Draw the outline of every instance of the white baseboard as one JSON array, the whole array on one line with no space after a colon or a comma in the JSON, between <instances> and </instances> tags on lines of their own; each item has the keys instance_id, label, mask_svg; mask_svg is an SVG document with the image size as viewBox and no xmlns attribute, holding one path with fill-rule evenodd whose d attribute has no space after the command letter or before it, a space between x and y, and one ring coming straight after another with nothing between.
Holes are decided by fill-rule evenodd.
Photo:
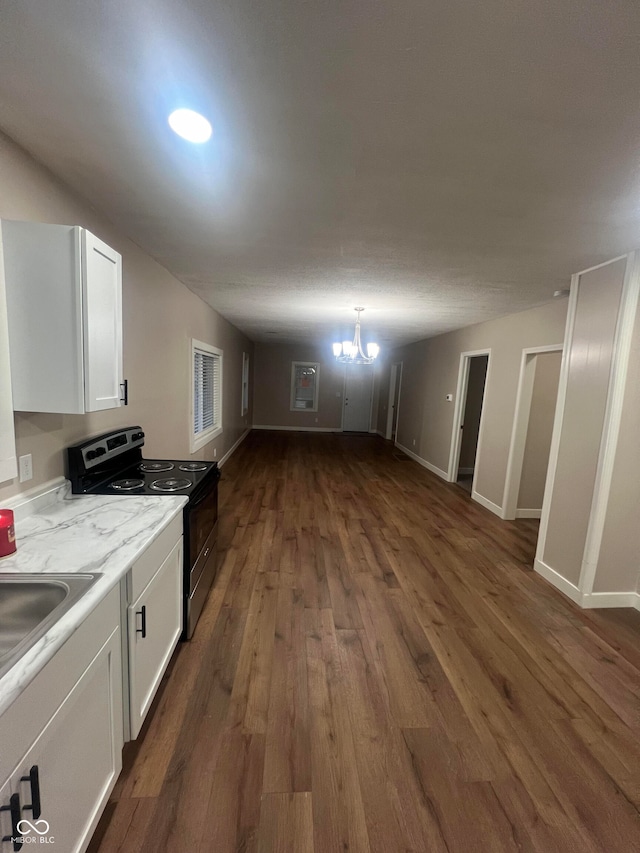
<instances>
[{"instance_id":1,"label":"white baseboard","mask_svg":"<svg viewBox=\"0 0 640 853\"><path fill-rule=\"evenodd\" d=\"M254 425L251 429L258 430L281 431L310 432L318 432L339 433L343 430L339 428L327 428L313 427L291 426L262 425Z\"/></svg>"},{"instance_id":2,"label":"white baseboard","mask_svg":"<svg viewBox=\"0 0 640 853\"><path fill-rule=\"evenodd\" d=\"M516 509L515 518L531 519L540 519L542 510L540 509L525 509Z\"/></svg>"},{"instance_id":3,"label":"white baseboard","mask_svg":"<svg viewBox=\"0 0 640 853\"><path fill-rule=\"evenodd\" d=\"M228 451L224 455L218 462L218 467L221 468L251 431L251 428L247 428L240 437Z\"/></svg>"},{"instance_id":4,"label":"white baseboard","mask_svg":"<svg viewBox=\"0 0 640 853\"><path fill-rule=\"evenodd\" d=\"M578 605L582 605L582 600L583 596L580 589L546 564L537 558L534 562L534 569L543 577Z\"/></svg>"},{"instance_id":5,"label":"white baseboard","mask_svg":"<svg viewBox=\"0 0 640 853\"><path fill-rule=\"evenodd\" d=\"M504 519L504 515L503 508L475 491L472 491L471 498L490 511L502 519Z\"/></svg>"},{"instance_id":6,"label":"white baseboard","mask_svg":"<svg viewBox=\"0 0 640 853\"><path fill-rule=\"evenodd\" d=\"M633 591L628 592L607 592L585 593L582 597L582 607L587 609L602 608L627 608L631 607L640 610L640 593Z\"/></svg>"},{"instance_id":7,"label":"white baseboard","mask_svg":"<svg viewBox=\"0 0 640 853\"><path fill-rule=\"evenodd\" d=\"M536 559L534 563L534 569L548 581L583 609L610 608L634 608L640 611L640 595L637 591L621 592L610 592L582 593L576 586L543 562Z\"/></svg>"},{"instance_id":8,"label":"white baseboard","mask_svg":"<svg viewBox=\"0 0 640 853\"><path fill-rule=\"evenodd\" d=\"M471 475L473 474L475 469L472 467L459 467L458 470L457 474L460 475Z\"/></svg>"},{"instance_id":9,"label":"white baseboard","mask_svg":"<svg viewBox=\"0 0 640 853\"><path fill-rule=\"evenodd\" d=\"M447 480L447 473L421 457L396 441L395 446L423 467L445 480Z\"/></svg>"}]
</instances>

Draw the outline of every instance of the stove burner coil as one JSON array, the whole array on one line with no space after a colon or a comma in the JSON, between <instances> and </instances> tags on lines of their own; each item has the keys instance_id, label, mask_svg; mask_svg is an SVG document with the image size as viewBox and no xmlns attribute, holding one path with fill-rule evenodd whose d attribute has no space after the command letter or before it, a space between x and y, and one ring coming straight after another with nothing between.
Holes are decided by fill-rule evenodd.
<instances>
[{"instance_id":1,"label":"stove burner coil","mask_svg":"<svg viewBox=\"0 0 640 853\"><path fill-rule=\"evenodd\" d=\"M143 479L130 478L117 480L110 484L110 488L117 491L132 491L141 488L144 484Z\"/></svg>"},{"instance_id":2,"label":"stove burner coil","mask_svg":"<svg viewBox=\"0 0 640 853\"><path fill-rule=\"evenodd\" d=\"M192 481L185 478L167 478L154 481L150 486L151 489L162 492L170 492L179 491L188 488L192 485Z\"/></svg>"},{"instance_id":3,"label":"stove burner coil","mask_svg":"<svg viewBox=\"0 0 640 853\"><path fill-rule=\"evenodd\" d=\"M138 466L138 470L147 473L153 473L171 470L175 467L171 462L161 461L155 462L143 462Z\"/></svg>"},{"instance_id":4,"label":"stove burner coil","mask_svg":"<svg viewBox=\"0 0 640 853\"><path fill-rule=\"evenodd\" d=\"M198 462L187 462L179 466L179 470L189 472L194 472L205 471L208 467L206 463Z\"/></svg>"}]
</instances>

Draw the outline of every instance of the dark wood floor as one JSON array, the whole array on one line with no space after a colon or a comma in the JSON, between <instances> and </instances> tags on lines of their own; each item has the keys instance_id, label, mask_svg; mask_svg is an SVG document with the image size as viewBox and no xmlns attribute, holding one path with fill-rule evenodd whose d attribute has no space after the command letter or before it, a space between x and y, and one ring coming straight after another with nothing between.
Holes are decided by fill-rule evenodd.
<instances>
[{"instance_id":1,"label":"dark wood floor","mask_svg":"<svg viewBox=\"0 0 640 853\"><path fill-rule=\"evenodd\" d=\"M92 844L93 852L198 853L312 853L390 853L534 851L630 853L640 849L640 613L633 611L582 612L531 570L538 522L503 522L472 501L459 486L446 484L411 461L402 461L382 439L324 434L252 433L222 471L222 568L192 642L180 647L139 742L125 749L125 768Z\"/></svg>"}]
</instances>

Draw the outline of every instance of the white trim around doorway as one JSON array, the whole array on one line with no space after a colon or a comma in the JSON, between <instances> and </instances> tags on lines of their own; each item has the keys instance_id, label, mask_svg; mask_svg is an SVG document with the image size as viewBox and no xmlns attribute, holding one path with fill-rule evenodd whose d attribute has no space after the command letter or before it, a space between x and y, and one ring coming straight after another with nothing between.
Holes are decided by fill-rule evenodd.
<instances>
[{"instance_id":1,"label":"white trim around doorway","mask_svg":"<svg viewBox=\"0 0 640 853\"><path fill-rule=\"evenodd\" d=\"M502 504L504 519L527 518L541 518L541 509L535 510L536 515L523 515L524 512L530 513L534 510L518 510L517 503L521 480L526 438L529 421L534 382L535 356L541 353L554 352L563 352L563 343L545 346L524 348L522 352L513 423Z\"/></svg>"},{"instance_id":2,"label":"white trim around doorway","mask_svg":"<svg viewBox=\"0 0 640 853\"><path fill-rule=\"evenodd\" d=\"M640 293L640 251L628 255L615 332L603 429L594 487L594 494L587 531L579 584L584 595L594 595L593 588L604 530L612 480L630 358L633 332Z\"/></svg>"},{"instance_id":3,"label":"white trim around doorway","mask_svg":"<svg viewBox=\"0 0 640 853\"><path fill-rule=\"evenodd\" d=\"M556 407L550 451L548 470L544 492L541 519L534 563L534 569L545 576L547 571L556 574L554 570L547 566L543 559L545 551L547 529L549 520L551 500L553 493L557 465L558 461L568 383L569 365L569 355L571 351L576 317L580 274L573 274L571 284L565 329L565 333Z\"/></svg>"}]
</instances>

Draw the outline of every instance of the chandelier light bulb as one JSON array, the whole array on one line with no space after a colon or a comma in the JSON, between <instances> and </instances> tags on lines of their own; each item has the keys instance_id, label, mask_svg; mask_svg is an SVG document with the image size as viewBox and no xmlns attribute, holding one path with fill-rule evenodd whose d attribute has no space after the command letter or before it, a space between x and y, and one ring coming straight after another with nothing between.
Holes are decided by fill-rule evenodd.
<instances>
[{"instance_id":1,"label":"chandelier light bulb","mask_svg":"<svg viewBox=\"0 0 640 853\"><path fill-rule=\"evenodd\" d=\"M333 344L333 352L338 362L349 364L371 364L375 359L379 353L379 346L374 342L367 344L367 355L363 350L361 341L360 322L360 313L365 309L361 307L356 307L357 317L353 341L343 341L341 344L337 342Z\"/></svg>"}]
</instances>

